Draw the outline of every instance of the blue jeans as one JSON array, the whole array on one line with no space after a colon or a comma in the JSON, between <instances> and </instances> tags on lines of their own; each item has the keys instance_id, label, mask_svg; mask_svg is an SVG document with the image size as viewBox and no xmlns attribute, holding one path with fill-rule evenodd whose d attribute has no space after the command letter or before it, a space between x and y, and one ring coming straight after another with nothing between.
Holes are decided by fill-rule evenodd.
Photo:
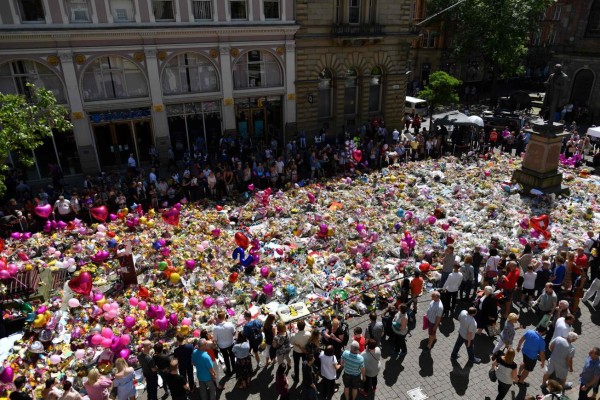
<instances>
[{"instance_id":1,"label":"blue jeans","mask_svg":"<svg viewBox=\"0 0 600 400\"><path fill-rule=\"evenodd\" d=\"M458 335L451 356L453 357L457 357L461 346L464 344L466 346L469 359L471 361L475 360L474 351L474 343L473 339L468 347L466 345L467 341L467 340L463 338L459 333Z\"/></svg>"},{"instance_id":2,"label":"blue jeans","mask_svg":"<svg viewBox=\"0 0 600 400\"><path fill-rule=\"evenodd\" d=\"M439 286L441 288L443 287L447 279L450 274L450 272L442 272L441 275L441 280Z\"/></svg>"}]
</instances>

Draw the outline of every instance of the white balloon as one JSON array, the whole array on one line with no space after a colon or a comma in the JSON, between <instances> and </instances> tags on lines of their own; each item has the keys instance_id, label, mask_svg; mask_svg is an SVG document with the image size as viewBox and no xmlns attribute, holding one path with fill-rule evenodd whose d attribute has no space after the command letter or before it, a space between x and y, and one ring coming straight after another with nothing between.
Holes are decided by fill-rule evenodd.
<instances>
[{"instance_id":1,"label":"white balloon","mask_svg":"<svg viewBox=\"0 0 600 400\"><path fill-rule=\"evenodd\" d=\"M72 273L76 271L77 267L76 265L71 265L67 268L68 272Z\"/></svg>"}]
</instances>

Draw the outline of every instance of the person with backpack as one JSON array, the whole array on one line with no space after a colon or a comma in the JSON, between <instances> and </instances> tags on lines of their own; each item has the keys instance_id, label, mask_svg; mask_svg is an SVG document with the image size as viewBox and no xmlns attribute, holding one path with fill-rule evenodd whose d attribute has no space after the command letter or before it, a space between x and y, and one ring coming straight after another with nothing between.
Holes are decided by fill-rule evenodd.
<instances>
[{"instance_id":1,"label":"person with backpack","mask_svg":"<svg viewBox=\"0 0 600 400\"><path fill-rule=\"evenodd\" d=\"M257 363L257 368L261 368L263 366L260 358L260 354L259 350L261 345L263 341L263 337L262 330L263 326L262 322L258 319L252 319L252 313L248 309L244 313L244 319L247 321L243 328L243 332L247 339L249 343L255 359Z\"/></svg>"},{"instance_id":2,"label":"person with backpack","mask_svg":"<svg viewBox=\"0 0 600 400\"><path fill-rule=\"evenodd\" d=\"M275 349L277 362L278 364L282 364L285 360L287 370L291 369L291 361L289 353L292 349L290 344L290 340L285 323L282 321L277 322L277 333L273 340L272 347Z\"/></svg>"},{"instance_id":3,"label":"person with backpack","mask_svg":"<svg viewBox=\"0 0 600 400\"><path fill-rule=\"evenodd\" d=\"M370 322L366 330L365 339L375 339L376 346L380 346L381 341L384 331L384 326L382 321L378 321L376 312L371 312L369 316Z\"/></svg>"}]
</instances>

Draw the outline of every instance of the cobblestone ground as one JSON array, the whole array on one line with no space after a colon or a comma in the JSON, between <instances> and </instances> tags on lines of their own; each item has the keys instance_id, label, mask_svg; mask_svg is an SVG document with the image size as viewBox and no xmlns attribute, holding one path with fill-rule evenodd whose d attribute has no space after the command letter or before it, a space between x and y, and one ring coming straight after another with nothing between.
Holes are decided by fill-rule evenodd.
<instances>
[{"instance_id":1,"label":"cobblestone ground","mask_svg":"<svg viewBox=\"0 0 600 400\"><path fill-rule=\"evenodd\" d=\"M427 332L421 329L422 316L427 309L429 296L425 295L419 304L417 316L417 325L407 339L408 355L398 359L392 354L393 347L391 342L384 341L382 347L382 369L379 375L377 392L366 399L413 399L406 393L412 389L421 388L427 399L479 399L483 400L494 399L497 393L497 384L489 381L488 372L491 366L491 354L496 341L485 335L477 336L475 342L475 355L483 360L480 365L469 364L465 347L461 348L459 360L451 360L450 356L458 330L457 311L453 318L448 317L443 319L438 334L438 340L431 352L424 352L420 349L427 344ZM588 303L581 303L581 314L573 328L580 336L575 345L577 349L574 361L574 372L569 374L568 381L574 381L574 388L565 392L572 400L576 400L578 392L578 377L588 352L594 346L600 346L600 312L596 312ZM249 389L238 389L234 377L224 381L225 389L217 395L219 399L235 400L240 399L275 399L274 376L274 367L256 369ZM513 386L505 399L524 399L526 394L541 394L540 386L544 372L539 363L528 378L529 388ZM528 312L524 310L520 314L520 321L527 329L532 328L535 318L532 311ZM292 380L290 371L290 399L302 399L299 383ZM364 331L367 325L367 317L349 319L350 333L355 326L362 326ZM343 399L343 385L335 395L333 399ZM519 329L515 338L515 347L525 330ZM519 353L515 361L519 364L523 357ZM459 303L459 307L466 308L468 303ZM143 392L140 397L145 400L147 394ZM359 393L358 400L365 399ZM163 391L159 390L159 398ZM341 384L341 377L337 382Z\"/></svg>"}]
</instances>

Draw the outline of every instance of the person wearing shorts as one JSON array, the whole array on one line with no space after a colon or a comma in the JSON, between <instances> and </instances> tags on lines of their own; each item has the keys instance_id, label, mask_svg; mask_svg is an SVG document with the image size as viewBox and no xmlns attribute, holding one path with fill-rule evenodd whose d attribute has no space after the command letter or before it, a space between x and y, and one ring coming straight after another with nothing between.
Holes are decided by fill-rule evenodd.
<instances>
[{"instance_id":1,"label":"person wearing shorts","mask_svg":"<svg viewBox=\"0 0 600 400\"><path fill-rule=\"evenodd\" d=\"M344 395L346 400L355 400L358 394L358 389L362 387L362 382L365 382L366 373L365 364L363 356L359 354L360 346L358 342L353 341L350 346L350 350L344 351L341 357L341 366L345 369L342 376L344 387ZM350 398L350 391L352 392L352 396Z\"/></svg>"},{"instance_id":2,"label":"person wearing shorts","mask_svg":"<svg viewBox=\"0 0 600 400\"><path fill-rule=\"evenodd\" d=\"M441 295L437 290L431 293L432 300L426 313L428 325L428 333L429 337L427 347L424 351L430 351L433 345L436 340L436 335L444 310L443 305L441 301Z\"/></svg>"},{"instance_id":3,"label":"person wearing shorts","mask_svg":"<svg viewBox=\"0 0 600 400\"><path fill-rule=\"evenodd\" d=\"M562 337L555 338L550 344L550 349L552 353L548 361L547 372L543 375L542 388L546 385L547 380L553 377L562 385L565 386L569 370L573 372L573 360L575 353L575 348L572 343L578 339L578 335L574 332L569 332L566 338Z\"/></svg>"},{"instance_id":4,"label":"person wearing shorts","mask_svg":"<svg viewBox=\"0 0 600 400\"><path fill-rule=\"evenodd\" d=\"M517 349L518 353L522 348L523 356L523 361L519 367L518 376L519 374L519 379L518 384L521 385L528 386L528 383L524 383L529 373L533 371L539 357L541 363L541 367L544 368L545 362L545 343L544 336L548 329L544 326L538 326L535 331L533 330L528 330L521 338L518 344Z\"/></svg>"}]
</instances>

